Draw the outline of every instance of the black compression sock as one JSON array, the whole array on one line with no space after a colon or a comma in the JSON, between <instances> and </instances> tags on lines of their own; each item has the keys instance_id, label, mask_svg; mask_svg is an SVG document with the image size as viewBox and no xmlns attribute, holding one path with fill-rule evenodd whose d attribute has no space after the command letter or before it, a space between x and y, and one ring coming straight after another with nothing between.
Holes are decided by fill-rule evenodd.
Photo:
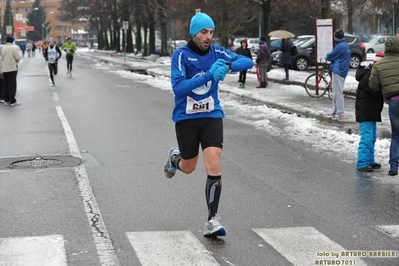
<instances>
[{"instance_id":1,"label":"black compression sock","mask_svg":"<svg viewBox=\"0 0 399 266\"><path fill-rule=\"evenodd\" d=\"M209 214L208 216L208 220L215 216L217 212L222 188L221 176L212 176L208 175L206 184L206 188L205 191Z\"/></svg>"}]
</instances>

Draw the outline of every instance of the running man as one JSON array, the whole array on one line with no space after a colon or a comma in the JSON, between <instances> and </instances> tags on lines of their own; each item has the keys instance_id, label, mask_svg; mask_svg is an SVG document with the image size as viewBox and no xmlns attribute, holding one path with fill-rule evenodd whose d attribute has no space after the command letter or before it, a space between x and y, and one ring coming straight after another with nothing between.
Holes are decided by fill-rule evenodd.
<instances>
[{"instance_id":1,"label":"running man","mask_svg":"<svg viewBox=\"0 0 399 266\"><path fill-rule=\"evenodd\" d=\"M199 13L192 17L190 25L190 33L192 37L188 44L176 50L172 55L171 70L171 81L174 94L175 106L171 117L175 124L178 147L171 148L164 166L164 172L167 178L172 178L178 170L186 174L192 173L195 169L198 161L199 145L201 145L207 177L205 192L208 209L208 219L205 225L204 236L226 236L226 229L220 225L219 217L217 213L222 186L220 160L223 144L223 121L224 113L220 104L218 82L224 80L226 74L230 71L237 72L251 68L254 64L250 58L234 53L227 49L218 45L211 45L215 27L213 20L206 13Z\"/></svg>"},{"instance_id":2,"label":"running man","mask_svg":"<svg viewBox=\"0 0 399 266\"><path fill-rule=\"evenodd\" d=\"M55 75L57 75L58 69L58 61L61 57L62 53L58 45L56 45L54 39L50 37L49 41L48 46L45 50L43 50L44 57L49 68L50 74L50 76L52 83L51 87L55 87L54 76Z\"/></svg>"},{"instance_id":3,"label":"running man","mask_svg":"<svg viewBox=\"0 0 399 266\"><path fill-rule=\"evenodd\" d=\"M63 49L66 53L67 69L67 75L68 75L72 76L72 66L74 54L77 49L75 44L76 43L72 42L71 37L67 37L67 42L64 43L62 47L62 51Z\"/></svg>"}]
</instances>

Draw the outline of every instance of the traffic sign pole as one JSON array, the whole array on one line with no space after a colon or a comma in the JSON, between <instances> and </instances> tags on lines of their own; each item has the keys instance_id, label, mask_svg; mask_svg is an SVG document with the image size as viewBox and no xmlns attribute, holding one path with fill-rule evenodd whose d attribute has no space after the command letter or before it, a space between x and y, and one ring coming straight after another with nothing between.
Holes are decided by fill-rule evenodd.
<instances>
[{"instance_id":1,"label":"traffic sign pole","mask_svg":"<svg viewBox=\"0 0 399 266\"><path fill-rule=\"evenodd\" d=\"M126 57L127 41L127 30L129 26L129 22L127 21L123 21L123 27L125 39L124 52L124 60L126 63Z\"/></svg>"}]
</instances>

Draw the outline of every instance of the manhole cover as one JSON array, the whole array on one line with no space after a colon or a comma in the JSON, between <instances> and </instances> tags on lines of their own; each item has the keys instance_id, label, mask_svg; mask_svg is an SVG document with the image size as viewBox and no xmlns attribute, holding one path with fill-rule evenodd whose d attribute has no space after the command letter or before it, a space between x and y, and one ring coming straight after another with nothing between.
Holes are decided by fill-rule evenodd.
<instances>
[{"instance_id":1,"label":"manhole cover","mask_svg":"<svg viewBox=\"0 0 399 266\"><path fill-rule=\"evenodd\" d=\"M78 166L82 164L82 160L80 158L69 155L46 155L44 156L35 156L27 157L29 156L20 157L4 158L0 159L0 169L36 169L49 168L70 167L74 167Z\"/></svg>"},{"instance_id":2,"label":"manhole cover","mask_svg":"<svg viewBox=\"0 0 399 266\"><path fill-rule=\"evenodd\" d=\"M18 167L39 168L57 165L63 164L63 161L55 159L54 159L35 158L31 159L27 159L14 162L10 165Z\"/></svg>"}]
</instances>

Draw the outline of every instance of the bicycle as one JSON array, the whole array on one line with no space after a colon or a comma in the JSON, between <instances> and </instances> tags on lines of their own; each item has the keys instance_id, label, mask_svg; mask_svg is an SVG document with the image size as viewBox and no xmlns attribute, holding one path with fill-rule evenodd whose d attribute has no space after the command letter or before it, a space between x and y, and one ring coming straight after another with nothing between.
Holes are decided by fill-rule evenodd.
<instances>
[{"instance_id":1,"label":"bicycle","mask_svg":"<svg viewBox=\"0 0 399 266\"><path fill-rule=\"evenodd\" d=\"M319 98L323 96L327 93L328 93L328 98L333 99L332 87L332 82L330 72L328 68L327 60L323 63L321 59L320 62L321 68L320 68L318 73L312 74L308 76L304 84L305 90L310 97L315 98Z\"/></svg>"}]
</instances>

